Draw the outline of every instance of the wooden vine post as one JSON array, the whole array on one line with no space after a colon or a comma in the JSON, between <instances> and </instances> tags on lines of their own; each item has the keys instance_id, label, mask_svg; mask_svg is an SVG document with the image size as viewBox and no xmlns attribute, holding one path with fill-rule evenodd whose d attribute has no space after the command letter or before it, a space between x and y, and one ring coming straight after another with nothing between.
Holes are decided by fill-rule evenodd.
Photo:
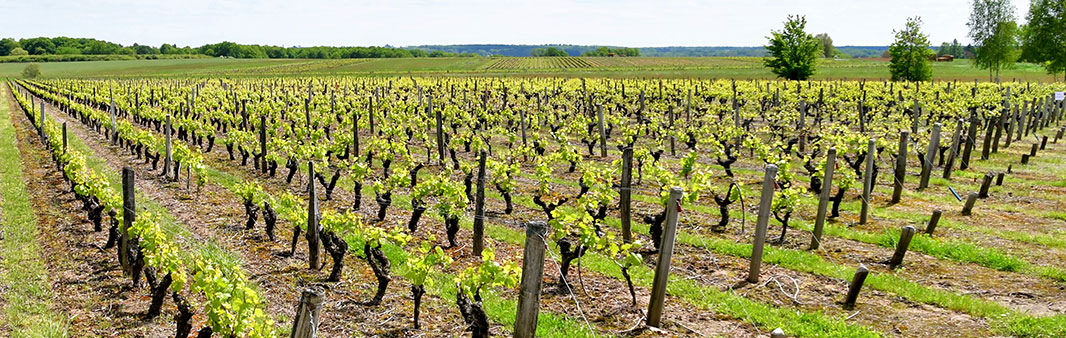
<instances>
[{"instance_id":1,"label":"wooden vine post","mask_svg":"<svg viewBox=\"0 0 1066 338\"><path fill-rule=\"evenodd\" d=\"M262 173L268 172L266 156L267 156L267 120L265 115L260 115L259 137L260 149L260 169Z\"/></svg>"},{"instance_id":2,"label":"wooden vine post","mask_svg":"<svg viewBox=\"0 0 1066 338\"><path fill-rule=\"evenodd\" d=\"M972 192L968 194L968 195L961 213L963 216L967 216L971 215L975 203L978 198L978 192Z\"/></svg>"},{"instance_id":3,"label":"wooden vine post","mask_svg":"<svg viewBox=\"0 0 1066 338\"><path fill-rule=\"evenodd\" d=\"M902 228L900 238L897 244L893 255L889 262L890 268L895 268L902 264L903 259L907 251L912 238L915 233L915 228L909 225Z\"/></svg>"},{"instance_id":4,"label":"wooden vine post","mask_svg":"<svg viewBox=\"0 0 1066 338\"><path fill-rule=\"evenodd\" d=\"M870 207L870 202L871 194L875 184L874 179L874 172L876 152L876 138L871 138L868 142L868 146L866 158L866 170L863 175L863 181L864 181L861 204L860 224L866 224L868 220L868 216Z\"/></svg>"},{"instance_id":5,"label":"wooden vine post","mask_svg":"<svg viewBox=\"0 0 1066 338\"><path fill-rule=\"evenodd\" d=\"M63 121L62 127L62 131L63 153L66 154L68 145L67 127L67 123Z\"/></svg>"},{"instance_id":6,"label":"wooden vine post","mask_svg":"<svg viewBox=\"0 0 1066 338\"><path fill-rule=\"evenodd\" d=\"M320 321L321 306L324 299L323 291L316 288L305 288L302 292L296 311L296 315L291 333L290 338L313 338L317 337L317 331Z\"/></svg>"},{"instance_id":7,"label":"wooden vine post","mask_svg":"<svg viewBox=\"0 0 1066 338\"><path fill-rule=\"evenodd\" d=\"M968 127L960 164L960 169L965 170L969 168L971 154L976 145L975 145L978 129L978 121L976 109L972 109L971 112L968 123ZM983 153L987 153L988 151L987 141L982 150ZM989 131L993 130L990 128L985 128Z\"/></svg>"},{"instance_id":8,"label":"wooden vine post","mask_svg":"<svg viewBox=\"0 0 1066 338\"><path fill-rule=\"evenodd\" d=\"M918 190L922 190L928 187L929 180L934 161L939 150L939 145L940 135L942 127L941 123L935 123L932 130L928 147L922 168Z\"/></svg>"},{"instance_id":9,"label":"wooden vine post","mask_svg":"<svg viewBox=\"0 0 1066 338\"><path fill-rule=\"evenodd\" d=\"M125 274L130 275L133 273L132 268L132 262L130 262L128 253L130 244L127 229L133 226L136 216L135 189L135 173L131 167L123 167L122 172L123 211L123 222L119 230L119 260Z\"/></svg>"},{"instance_id":10,"label":"wooden vine post","mask_svg":"<svg viewBox=\"0 0 1066 338\"><path fill-rule=\"evenodd\" d=\"M765 167L765 173L761 193L760 204L757 218L757 222L749 269L749 274L747 281L751 283L758 283L765 240L768 225L770 217L770 211L776 184L775 181L778 169L776 165L770 164Z\"/></svg>"},{"instance_id":11,"label":"wooden vine post","mask_svg":"<svg viewBox=\"0 0 1066 338\"><path fill-rule=\"evenodd\" d=\"M167 177L170 172L171 166L173 160L172 153L172 134L171 130L172 126L171 121L171 116L167 115L165 119L164 136L165 134L165 152L163 172L163 176Z\"/></svg>"},{"instance_id":12,"label":"wooden vine post","mask_svg":"<svg viewBox=\"0 0 1066 338\"><path fill-rule=\"evenodd\" d=\"M479 153L477 181L475 204L475 216L473 222L473 257L480 257L484 247L485 192L486 160L486 152L482 149Z\"/></svg>"},{"instance_id":13,"label":"wooden vine post","mask_svg":"<svg viewBox=\"0 0 1066 338\"><path fill-rule=\"evenodd\" d=\"M869 271L864 265L860 264L854 275L851 283L843 306L847 309L854 308L859 293L868 275Z\"/></svg>"},{"instance_id":14,"label":"wooden vine post","mask_svg":"<svg viewBox=\"0 0 1066 338\"><path fill-rule=\"evenodd\" d=\"M810 250L815 250L819 248L825 221L832 188L832 182L836 159L837 148L833 147L828 150L826 162L824 169L825 175L822 185L816 217L816 222L812 232L812 241L810 245Z\"/></svg>"},{"instance_id":15,"label":"wooden vine post","mask_svg":"<svg viewBox=\"0 0 1066 338\"><path fill-rule=\"evenodd\" d=\"M910 133L907 131L900 131L900 140L897 153L894 174L893 195L892 193L891 203L895 204L901 202L901 196L906 176L906 171L908 152L908 148Z\"/></svg>"},{"instance_id":16,"label":"wooden vine post","mask_svg":"<svg viewBox=\"0 0 1066 338\"><path fill-rule=\"evenodd\" d=\"M514 332L514 338L532 338L536 337L537 320L539 313L540 296L543 272L544 258L546 247L544 236L550 228L546 222L537 222L526 223L526 238L524 248L522 271Z\"/></svg>"},{"instance_id":17,"label":"wooden vine post","mask_svg":"<svg viewBox=\"0 0 1066 338\"><path fill-rule=\"evenodd\" d=\"M605 127L603 108L603 105L597 104L598 120L598 124L600 143L600 149L601 157L607 157L607 149Z\"/></svg>"},{"instance_id":18,"label":"wooden vine post","mask_svg":"<svg viewBox=\"0 0 1066 338\"><path fill-rule=\"evenodd\" d=\"M46 112L44 99L41 99L40 104L40 121L38 131L39 129L39 135L44 143L47 145L47 138L48 136L45 130Z\"/></svg>"},{"instance_id":19,"label":"wooden vine post","mask_svg":"<svg viewBox=\"0 0 1066 338\"><path fill-rule=\"evenodd\" d=\"M960 119L957 122L955 131L953 135L952 142L948 157L946 158L945 165L942 177L950 180L954 167L954 163L959 154L960 144L963 130L964 120Z\"/></svg>"},{"instance_id":20,"label":"wooden vine post","mask_svg":"<svg viewBox=\"0 0 1066 338\"><path fill-rule=\"evenodd\" d=\"M443 165L445 156L445 148L443 134L443 121L442 112L438 110L435 115L436 123L436 135L438 150L438 164ZM432 103L433 99L431 94L428 98L428 103L427 108L431 114L434 112Z\"/></svg>"},{"instance_id":21,"label":"wooden vine post","mask_svg":"<svg viewBox=\"0 0 1066 338\"><path fill-rule=\"evenodd\" d=\"M625 146L622 151L622 164L621 185L619 190L620 196L619 208L620 210L620 220L622 231L622 236L625 243L632 243L631 220L631 192L632 172L633 150L632 146Z\"/></svg>"},{"instance_id":22,"label":"wooden vine post","mask_svg":"<svg viewBox=\"0 0 1066 338\"><path fill-rule=\"evenodd\" d=\"M654 327L659 327L664 307L664 300L668 279L676 232L679 213L681 210L681 200L683 193L682 187L672 187L669 194L666 207L666 217L664 231L662 236L658 262L656 266L648 312L647 325Z\"/></svg>"},{"instance_id":23,"label":"wooden vine post","mask_svg":"<svg viewBox=\"0 0 1066 338\"><path fill-rule=\"evenodd\" d=\"M314 166L314 161L309 161L308 166L309 176L308 183L309 199L307 223L307 232L305 237L308 242L309 252L309 267L313 270L318 269L320 265L319 207L314 180L315 173Z\"/></svg>"}]
</instances>

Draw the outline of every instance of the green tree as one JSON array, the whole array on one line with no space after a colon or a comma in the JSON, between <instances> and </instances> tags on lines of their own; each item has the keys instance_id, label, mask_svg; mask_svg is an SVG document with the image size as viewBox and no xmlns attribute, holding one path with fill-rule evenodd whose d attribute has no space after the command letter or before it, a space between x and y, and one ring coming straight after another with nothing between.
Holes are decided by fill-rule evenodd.
<instances>
[{"instance_id":1,"label":"green tree","mask_svg":"<svg viewBox=\"0 0 1066 338\"><path fill-rule=\"evenodd\" d=\"M993 71L998 77L998 72L1005 64L1012 63L1017 60L1017 25L1013 23L1015 19L1015 9L1009 0L974 0L972 4L972 11L967 25L969 29L969 35L976 45L977 51L975 66L989 70L990 82L993 78Z\"/></svg>"},{"instance_id":2,"label":"green tree","mask_svg":"<svg viewBox=\"0 0 1066 338\"><path fill-rule=\"evenodd\" d=\"M20 47L15 47L17 48L12 49L9 54L11 56L24 56L29 55L29 52L24 49Z\"/></svg>"},{"instance_id":3,"label":"green tree","mask_svg":"<svg viewBox=\"0 0 1066 338\"><path fill-rule=\"evenodd\" d=\"M1049 74L1055 74L1066 71L1066 0L1033 0L1027 18L1028 23L1024 31L1023 42L1023 53L1028 61L1041 62Z\"/></svg>"},{"instance_id":4,"label":"green tree","mask_svg":"<svg viewBox=\"0 0 1066 338\"><path fill-rule=\"evenodd\" d=\"M815 73L818 56L822 53L819 40L804 31L806 20L804 16L795 16L789 15L783 30L779 31L771 31L771 36L767 37L769 45L765 46L768 56L764 60L764 65L769 68L775 75L792 80L806 80Z\"/></svg>"},{"instance_id":5,"label":"green tree","mask_svg":"<svg viewBox=\"0 0 1066 338\"><path fill-rule=\"evenodd\" d=\"M74 47L68 46L64 46L62 47L58 47L55 52L55 54L60 55L77 55L81 54L81 50L78 49Z\"/></svg>"},{"instance_id":6,"label":"green tree","mask_svg":"<svg viewBox=\"0 0 1066 338\"><path fill-rule=\"evenodd\" d=\"M918 17L908 18L904 30L894 31L895 40L889 49L891 59L889 67L893 81L928 81L931 77L931 67L928 60L936 54L929 47L928 37L921 30L922 20Z\"/></svg>"},{"instance_id":7,"label":"green tree","mask_svg":"<svg viewBox=\"0 0 1066 338\"><path fill-rule=\"evenodd\" d=\"M48 37L40 37L36 38L24 39L20 41L20 46L31 54L36 55L54 54L56 48L53 42Z\"/></svg>"},{"instance_id":8,"label":"green tree","mask_svg":"<svg viewBox=\"0 0 1066 338\"><path fill-rule=\"evenodd\" d=\"M814 36L819 40L821 47L823 55L822 56L826 58L832 58L837 56L838 52L834 46L832 38L826 33L822 33Z\"/></svg>"},{"instance_id":9,"label":"green tree","mask_svg":"<svg viewBox=\"0 0 1066 338\"><path fill-rule=\"evenodd\" d=\"M11 51L17 48L21 48L17 41L11 38L5 38L0 41L0 56L10 55Z\"/></svg>"},{"instance_id":10,"label":"green tree","mask_svg":"<svg viewBox=\"0 0 1066 338\"><path fill-rule=\"evenodd\" d=\"M1018 39L1018 28L1016 23L1012 21L999 23L995 33L984 41L983 46L979 46L977 50L977 55L975 59L975 65L981 68L987 68L990 72L990 82L992 79L992 72L995 71L995 81L999 79L999 69L1011 67L1017 60L1020 55L1020 43Z\"/></svg>"},{"instance_id":11,"label":"green tree","mask_svg":"<svg viewBox=\"0 0 1066 338\"><path fill-rule=\"evenodd\" d=\"M23 78L35 78L41 75L40 66L36 63L29 63L23 70L21 74Z\"/></svg>"}]
</instances>

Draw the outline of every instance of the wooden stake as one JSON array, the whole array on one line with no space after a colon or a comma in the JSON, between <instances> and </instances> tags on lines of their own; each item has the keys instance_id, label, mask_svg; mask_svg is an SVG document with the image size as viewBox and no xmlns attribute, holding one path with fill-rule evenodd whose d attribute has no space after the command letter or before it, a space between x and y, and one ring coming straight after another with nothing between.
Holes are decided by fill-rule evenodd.
<instances>
[{"instance_id":1,"label":"wooden stake","mask_svg":"<svg viewBox=\"0 0 1066 338\"><path fill-rule=\"evenodd\" d=\"M620 201L619 203L623 241L626 243L632 243L631 222L631 192L632 172L633 148L627 145L622 152L622 171L620 193Z\"/></svg>"},{"instance_id":2,"label":"wooden stake","mask_svg":"<svg viewBox=\"0 0 1066 338\"><path fill-rule=\"evenodd\" d=\"M902 228L901 234L894 253L889 262L889 267L894 268L902 264L903 259L907 251L912 238L915 232L915 228L909 225Z\"/></svg>"},{"instance_id":3,"label":"wooden stake","mask_svg":"<svg viewBox=\"0 0 1066 338\"><path fill-rule=\"evenodd\" d=\"M979 191L979 198L985 198L989 197L988 191L993 179L993 174L990 172L985 174Z\"/></svg>"},{"instance_id":4,"label":"wooden stake","mask_svg":"<svg viewBox=\"0 0 1066 338\"><path fill-rule=\"evenodd\" d=\"M894 173L894 186L891 203L899 203L901 200L901 194L903 189L906 173L909 139L910 133L907 131L900 131L900 140L896 158L896 165Z\"/></svg>"},{"instance_id":5,"label":"wooden stake","mask_svg":"<svg viewBox=\"0 0 1066 338\"><path fill-rule=\"evenodd\" d=\"M776 165L770 164L765 167L764 181L763 181L755 235L749 269L749 274L747 281L751 283L758 283L765 240L776 183L775 181L778 169Z\"/></svg>"},{"instance_id":6,"label":"wooden stake","mask_svg":"<svg viewBox=\"0 0 1066 338\"><path fill-rule=\"evenodd\" d=\"M932 212L931 217L927 224L925 231L926 234L931 235L933 234L938 223L942 215L942 210L937 209Z\"/></svg>"},{"instance_id":7,"label":"wooden stake","mask_svg":"<svg viewBox=\"0 0 1066 338\"><path fill-rule=\"evenodd\" d=\"M650 298L647 322L648 326L659 327L662 314L664 307L664 299L670 270L670 266L675 238L679 212L681 208L680 202L682 197L683 191L680 187L672 187L667 201L666 210L666 222L661 241L658 263L656 265L652 291Z\"/></svg>"},{"instance_id":8,"label":"wooden stake","mask_svg":"<svg viewBox=\"0 0 1066 338\"><path fill-rule=\"evenodd\" d=\"M935 123L932 130L929 143L926 154L926 157L922 168L918 190L922 190L928 186L930 176L934 161L939 150L939 142L942 125L939 123Z\"/></svg>"},{"instance_id":9,"label":"wooden stake","mask_svg":"<svg viewBox=\"0 0 1066 338\"><path fill-rule=\"evenodd\" d=\"M976 201L978 198L978 193L974 192L968 193L968 195L961 213L963 216L967 216L972 215L972 210Z\"/></svg>"},{"instance_id":10,"label":"wooden stake","mask_svg":"<svg viewBox=\"0 0 1066 338\"><path fill-rule=\"evenodd\" d=\"M524 248L521 283L519 290L517 316L514 329L514 338L531 338L536 337L537 318L539 313L540 295L542 281L544 260L546 245L543 237L550 228L545 222L532 222L526 224L526 238Z\"/></svg>"},{"instance_id":11,"label":"wooden stake","mask_svg":"<svg viewBox=\"0 0 1066 338\"><path fill-rule=\"evenodd\" d=\"M812 232L812 241L810 245L810 250L814 250L820 248L820 242L826 217L829 200L831 194L833 174L835 168L836 154L836 148L834 147L829 149L825 166L824 168L825 176L822 183L822 188L817 213L815 225Z\"/></svg>"},{"instance_id":12,"label":"wooden stake","mask_svg":"<svg viewBox=\"0 0 1066 338\"><path fill-rule=\"evenodd\" d=\"M320 320L321 305L324 299L323 291L316 288L305 288L302 292L296 311L296 315L291 333L290 338L313 338L317 337L317 330Z\"/></svg>"},{"instance_id":13,"label":"wooden stake","mask_svg":"<svg viewBox=\"0 0 1066 338\"><path fill-rule=\"evenodd\" d=\"M485 212L484 208L485 200L485 187L486 165L486 152L482 149L479 155L476 193L475 202L475 216L473 222L473 257L480 257L484 246L484 224Z\"/></svg>"},{"instance_id":14,"label":"wooden stake","mask_svg":"<svg viewBox=\"0 0 1066 338\"><path fill-rule=\"evenodd\" d=\"M870 207L870 196L875 184L873 174L875 169L876 145L876 139L872 138L868 142L868 148L866 158L866 170L863 174L864 183L863 190L860 217L860 224L866 224L868 220L868 216Z\"/></svg>"},{"instance_id":15,"label":"wooden stake","mask_svg":"<svg viewBox=\"0 0 1066 338\"><path fill-rule=\"evenodd\" d=\"M854 307L858 296L869 272L865 265L860 264L854 275L848 291L844 305L845 308L850 309Z\"/></svg>"}]
</instances>

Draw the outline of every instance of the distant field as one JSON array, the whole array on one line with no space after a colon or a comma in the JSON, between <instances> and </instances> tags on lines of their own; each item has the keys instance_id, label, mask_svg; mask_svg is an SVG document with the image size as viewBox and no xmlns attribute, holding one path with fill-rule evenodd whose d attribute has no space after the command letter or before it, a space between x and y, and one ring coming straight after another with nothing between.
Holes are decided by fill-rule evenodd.
<instances>
[{"instance_id":1,"label":"distant field","mask_svg":"<svg viewBox=\"0 0 1066 338\"><path fill-rule=\"evenodd\" d=\"M458 76L528 76L642 78L720 78L757 79L774 77L762 64L761 58L749 57L644 57L622 58L592 57L563 57L559 58L539 57L477 57L471 58L344 59L340 60L276 59L216 59L100 61L41 63L43 77L139 77L162 76L281 76L320 75L404 75L408 74ZM877 80L889 78L888 62L883 60L848 59L844 60L823 60L814 79L866 79ZM941 80L988 80L988 71L975 69L967 59L954 62L933 64L934 78ZM1004 81L1054 81L1036 64L1018 64L1012 69L1001 71L1000 78ZM0 64L0 77L18 77L26 64L21 63Z\"/></svg>"}]
</instances>

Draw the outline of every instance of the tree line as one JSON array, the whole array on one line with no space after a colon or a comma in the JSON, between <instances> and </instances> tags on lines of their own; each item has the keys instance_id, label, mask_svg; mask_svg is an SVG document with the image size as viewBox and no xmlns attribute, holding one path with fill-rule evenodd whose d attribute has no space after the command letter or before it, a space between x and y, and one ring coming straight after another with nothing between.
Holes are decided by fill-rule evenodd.
<instances>
[{"instance_id":1,"label":"tree line","mask_svg":"<svg viewBox=\"0 0 1066 338\"><path fill-rule=\"evenodd\" d=\"M224 42L209 44L194 48L189 46L179 47L173 44L163 44L158 47L136 44L125 46L116 43L89 38L50 37L38 37L21 39L5 38L0 40L0 56L55 55L127 55L131 56L154 55L204 55L214 57L249 58L297 58L320 59L362 58L450 57L461 56L476 56L471 53L453 53L442 51L429 51L418 49L407 49L388 47L287 47L241 44L230 42Z\"/></svg>"},{"instance_id":2,"label":"tree line","mask_svg":"<svg viewBox=\"0 0 1066 338\"><path fill-rule=\"evenodd\" d=\"M894 31L895 39L885 56L890 58L890 72L893 80L916 81L930 80L932 71L929 62L934 56L951 55L958 57L973 57L975 66L989 71L989 81L999 81L999 70L1012 67L1019 61L1041 64L1049 74L1066 73L1066 0L1032 0L1024 26L1017 23L1015 8L1009 0L973 0L971 14L967 24L973 44L963 47L955 40L951 43L943 43L935 53L930 47L927 35L921 31L922 21L920 17L908 18L903 30ZM827 34L811 35L804 30L807 22L805 16L789 15L783 29L771 31L766 48L767 56L763 64L779 77L796 80L806 80L816 72L819 57L839 57L840 53L833 48L831 39Z\"/></svg>"}]
</instances>

